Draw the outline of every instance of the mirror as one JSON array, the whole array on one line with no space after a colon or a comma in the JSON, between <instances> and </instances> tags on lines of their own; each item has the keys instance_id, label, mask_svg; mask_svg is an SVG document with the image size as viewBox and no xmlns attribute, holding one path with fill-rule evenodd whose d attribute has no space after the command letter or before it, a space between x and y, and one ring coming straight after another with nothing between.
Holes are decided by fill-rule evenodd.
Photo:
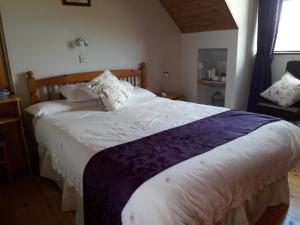
<instances>
[{"instance_id":1,"label":"mirror","mask_svg":"<svg viewBox=\"0 0 300 225\"><path fill-rule=\"evenodd\" d=\"M14 90L12 82L10 69L8 60L7 51L5 43L5 40L3 28L1 17L1 14L0 16L0 89L6 88L11 92L12 92L13 94Z\"/></svg>"}]
</instances>

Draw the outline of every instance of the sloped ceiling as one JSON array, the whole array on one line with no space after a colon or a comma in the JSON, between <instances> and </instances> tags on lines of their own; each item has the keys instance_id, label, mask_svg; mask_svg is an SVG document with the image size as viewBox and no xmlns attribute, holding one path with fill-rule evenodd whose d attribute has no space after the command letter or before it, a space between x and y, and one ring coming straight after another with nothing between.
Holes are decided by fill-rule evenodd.
<instances>
[{"instance_id":1,"label":"sloped ceiling","mask_svg":"<svg viewBox=\"0 0 300 225\"><path fill-rule=\"evenodd\" d=\"M173 19L174 21L183 33L188 33L219 30L237 29L237 26L232 15L231 14L225 1L226 0L159 0Z\"/></svg>"}]
</instances>

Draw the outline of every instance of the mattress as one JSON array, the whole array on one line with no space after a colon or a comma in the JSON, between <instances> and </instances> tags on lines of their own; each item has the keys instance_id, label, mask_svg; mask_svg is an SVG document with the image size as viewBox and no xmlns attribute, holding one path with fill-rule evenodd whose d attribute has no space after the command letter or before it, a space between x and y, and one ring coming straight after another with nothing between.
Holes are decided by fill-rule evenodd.
<instances>
[{"instance_id":1,"label":"mattress","mask_svg":"<svg viewBox=\"0 0 300 225\"><path fill-rule=\"evenodd\" d=\"M134 218L135 224L215 224L223 218L227 212L241 205L245 200L249 200L265 187L284 178L290 169L298 163L300 155L300 128L284 121L278 121L264 126L245 136L218 147L208 152L178 164L160 173L147 181L137 189L128 202L122 212L122 224L132 224ZM109 147L138 139L165 130L192 122L228 110L228 109L165 99L157 97L147 97L136 103L117 111L111 112L105 112L96 107L56 114L36 120L36 136L38 143L46 148L51 158L53 167L77 192L82 194L82 179L85 166L90 158L98 152Z\"/></svg>"}]
</instances>

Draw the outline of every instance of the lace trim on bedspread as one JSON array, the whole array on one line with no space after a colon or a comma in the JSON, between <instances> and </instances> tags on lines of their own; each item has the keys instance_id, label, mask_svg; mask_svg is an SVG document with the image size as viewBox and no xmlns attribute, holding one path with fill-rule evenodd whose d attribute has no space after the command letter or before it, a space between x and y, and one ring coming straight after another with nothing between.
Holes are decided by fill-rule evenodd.
<instances>
[{"instance_id":1,"label":"lace trim on bedspread","mask_svg":"<svg viewBox=\"0 0 300 225\"><path fill-rule=\"evenodd\" d=\"M83 196L83 184L81 180L79 180L72 175L72 171L64 167L63 163L55 155L51 154L51 160L53 169L55 169L64 179L67 182L76 189L77 192L80 193L81 197Z\"/></svg>"},{"instance_id":2,"label":"lace trim on bedspread","mask_svg":"<svg viewBox=\"0 0 300 225\"><path fill-rule=\"evenodd\" d=\"M233 201L230 207L223 206L226 204L224 203L220 203L216 209L216 210L212 215L208 213L202 214L202 218L204 222L205 225L213 225L222 220L229 211L238 207L242 205L245 201L249 201L261 191L265 188L273 183L277 182L281 180L285 177L286 177L289 170L284 173L276 174L269 179L266 183L260 183L258 187L255 187L249 188L248 192L244 191L244 192L237 193L237 195Z\"/></svg>"},{"instance_id":3,"label":"lace trim on bedspread","mask_svg":"<svg viewBox=\"0 0 300 225\"><path fill-rule=\"evenodd\" d=\"M213 225L223 219L227 212L238 207L242 205L244 201L253 199L252 198L256 195L263 189L269 185L286 177L288 173L294 166L288 166L284 169L279 171L273 170L271 175L266 173L264 177L256 177L257 182L252 185L246 185L240 188L242 191L236 193L232 203L228 206L226 206L226 202L222 201L218 203L218 207L215 207L215 211L213 213L207 212L203 212L201 217L205 225ZM77 192L79 192L82 197L83 195L83 186L82 181L77 179L72 175L72 171L64 167L63 163L56 156L51 153L52 166L69 184L75 188Z\"/></svg>"}]
</instances>

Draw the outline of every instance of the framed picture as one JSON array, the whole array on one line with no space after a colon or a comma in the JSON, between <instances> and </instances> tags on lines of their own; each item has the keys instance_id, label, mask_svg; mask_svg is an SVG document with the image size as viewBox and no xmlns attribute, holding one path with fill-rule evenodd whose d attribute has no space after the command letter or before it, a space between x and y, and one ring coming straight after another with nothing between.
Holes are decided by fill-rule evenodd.
<instances>
[{"instance_id":1,"label":"framed picture","mask_svg":"<svg viewBox=\"0 0 300 225\"><path fill-rule=\"evenodd\" d=\"M87 7L91 6L91 0L63 0L63 5L67 5L80 6L87 6Z\"/></svg>"}]
</instances>

